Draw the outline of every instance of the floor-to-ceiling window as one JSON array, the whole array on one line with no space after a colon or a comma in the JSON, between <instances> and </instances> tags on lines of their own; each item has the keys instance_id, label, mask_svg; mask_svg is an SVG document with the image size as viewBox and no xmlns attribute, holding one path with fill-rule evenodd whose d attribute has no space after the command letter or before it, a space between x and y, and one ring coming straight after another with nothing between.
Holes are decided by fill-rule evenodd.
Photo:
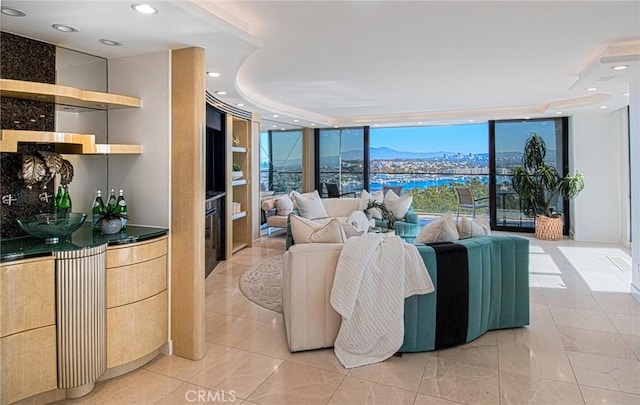
<instances>
[{"instance_id":1,"label":"floor-to-ceiling window","mask_svg":"<svg viewBox=\"0 0 640 405\"><path fill-rule=\"evenodd\" d=\"M457 210L457 199L453 186L469 185L476 198L486 197L488 193L489 172L488 149L488 131L487 124L470 124L466 125L383 128L370 128L370 167L369 187L371 191L380 190L383 185L402 186L404 191L411 191L413 195L413 209L419 212L436 214ZM478 214L488 214L486 210Z\"/></svg>"},{"instance_id":2,"label":"floor-to-ceiling window","mask_svg":"<svg viewBox=\"0 0 640 405\"><path fill-rule=\"evenodd\" d=\"M302 130L298 129L297 130L275 131L262 132L260 136L260 173L261 191L273 191L276 193L287 193L293 190L302 191Z\"/></svg>"},{"instance_id":3,"label":"floor-to-ceiling window","mask_svg":"<svg viewBox=\"0 0 640 405\"><path fill-rule=\"evenodd\" d=\"M341 193L362 191L366 186L366 152L367 128L363 127L356 128L322 129L316 131L316 187L323 195L327 194L322 184L329 183L337 184Z\"/></svg>"},{"instance_id":4,"label":"floor-to-ceiling window","mask_svg":"<svg viewBox=\"0 0 640 405\"><path fill-rule=\"evenodd\" d=\"M555 167L562 176L566 176L568 169L568 118L543 118L539 119L495 121L489 122L491 160L491 198L495 202L492 207L491 224L493 229L504 230L511 230L534 231L534 218L527 216L521 212L519 198L513 189L511 182L513 167L522 165L522 155L525 143L531 133L536 133L545 141L547 152L545 159L546 163ZM564 213L565 227L565 234L568 230L569 219L568 203L560 198L556 198L552 203L554 211Z\"/></svg>"}]
</instances>

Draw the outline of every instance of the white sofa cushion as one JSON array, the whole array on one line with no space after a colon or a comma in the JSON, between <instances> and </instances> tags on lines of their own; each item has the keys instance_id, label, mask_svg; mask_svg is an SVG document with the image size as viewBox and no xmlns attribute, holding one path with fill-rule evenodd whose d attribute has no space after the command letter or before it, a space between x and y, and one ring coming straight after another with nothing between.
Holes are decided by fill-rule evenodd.
<instances>
[{"instance_id":1,"label":"white sofa cushion","mask_svg":"<svg viewBox=\"0 0 640 405\"><path fill-rule=\"evenodd\" d=\"M481 236L485 236L485 230L481 225L476 222L471 220L464 216L461 216L457 224L457 228L459 235L459 239L464 239Z\"/></svg>"},{"instance_id":2,"label":"white sofa cushion","mask_svg":"<svg viewBox=\"0 0 640 405\"><path fill-rule=\"evenodd\" d=\"M289 195L280 195L275 198L276 215L286 216L292 212L293 208L293 201Z\"/></svg>"},{"instance_id":3,"label":"white sofa cushion","mask_svg":"<svg viewBox=\"0 0 640 405\"><path fill-rule=\"evenodd\" d=\"M402 195L400 197L395 194L393 190L389 190L384 197L384 202L385 204L393 214L396 219L400 220L404 219L411 205L412 201L412 195L410 192Z\"/></svg>"},{"instance_id":4,"label":"white sofa cushion","mask_svg":"<svg viewBox=\"0 0 640 405\"><path fill-rule=\"evenodd\" d=\"M415 242L420 243L448 242L458 240L460 239L453 214L450 212L446 214L428 224L422 228L416 237Z\"/></svg>"},{"instance_id":5,"label":"white sofa cushion","mask_svg":"<svg viewBox=\"0 0 640 405\"><path fill-rule=\"evenodd\" d=\"M382 203L384 198L382 192L383 191L377 191L370 194L365 190L363 190L361 196L358 210L363 210L367 209L367 207L370 201L376 201ZM382 219L382 215L379 209L375 208L371 208L369 211L373 218L378 219Z\"/></svg>"},{"instance_id":6,"label":"white sofa cushion","mask_svg":"<svg viewBox=\"0 0 640 405\"><path fill-rule=\"evenodd\" d=\"M325 218L329 216L326 211L323 204L321 199L317 191L314 191L312 196L306 196L297 192L293 192L293 198L302 217L309 219Z\"/></svg>"},{"instance_id":7,"label":"white sofa cushion","mask_svg":"<svg viewBox=\"0 0 640 405\"><path fill-rule=\"evenodd\" d=\"M325 198L321 200L327 213L329 217L347 217L354 211L358 210L360 199L354 198Z\"/></svg>"},{"instance_id":8,"label":"white sofa cushion","mask_svg":"<svg viewBox=\"0 0 640 405\"><path fill-rule=\"evenodd\" d=\"M295 243L343 243L346 239L344 232L341 226L341 222L336 218L330 219L327 223L323 224L298 216L292 215L290 218L291 232Z\"/></svg>"}]
</instances>

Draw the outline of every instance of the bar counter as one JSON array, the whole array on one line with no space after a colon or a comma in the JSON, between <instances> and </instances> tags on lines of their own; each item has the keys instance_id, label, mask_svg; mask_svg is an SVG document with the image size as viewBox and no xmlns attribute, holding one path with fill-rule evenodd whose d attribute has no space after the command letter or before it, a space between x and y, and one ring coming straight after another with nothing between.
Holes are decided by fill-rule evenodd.
<instances>
[{"instance_id":1,"label":"bar counter","mask_svg":"<svg viewBox=\"0 0 640 405\"><path fill-rule=\"evenodd\" d=\"M93 232L90 222L84 224L65 241L61 238L60 242L53 244L46 244L43 239L27 236L0 240L0 263L10 261L50 255L56 252L80 250L93 248L102 245L106 243L110 246L133 243L143 241L168 234L168 228L128 225L126 232L109 235L104 235L99 231Z\"/></svg>"}]
</instances>

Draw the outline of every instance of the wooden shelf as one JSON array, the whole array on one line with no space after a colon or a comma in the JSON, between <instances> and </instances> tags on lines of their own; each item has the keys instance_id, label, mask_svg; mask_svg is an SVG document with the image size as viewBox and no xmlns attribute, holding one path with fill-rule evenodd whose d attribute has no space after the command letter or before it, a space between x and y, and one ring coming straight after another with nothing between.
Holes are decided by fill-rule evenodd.
<instances>
[{"instance_id":1,"label":"wooden shelf","mask_svg":"<svg viewBox=\"0 0 640 405\"><path fill-rule=\"evenodd\" d=\"M235 253L240 250L248 246L247 242L233 241L232 253Z\"/></svg>"},{"instance_id":2,"label":"wooden shelf","mask_svg":"<svg viewBox=\"0 0 640 405\"><path fill-rule=\"evenodd\" d=\"M247 152L247 148L245 147L241 147L235 146L233 147L232 148L232 152L239 153L245 153Z\"/></svg>"},{"instance_id":3,"label":"wooden shelf","mask_svg":"<svg viewBox=\"0 0 640 405\"><path fill-rule=\"evenodd\" d=\"M123 95L89 91L67 86L43 83L23 81L7 79L0 79L0 93L2 96L68 105L101 110L123 108L137 108L141 107L141 99Z\"/></svg>"},{"instance_id":4,"label":"wooden shelf","mask_svg":"<svg viewBox=\"0 0 640 405\"><path fill-rule=\"evenodd\" d=\"M232 215L232 220L236 220L240 218L246 217L247 216L247 212L246 211L242 211L240 212Z\"/></svg>"},{"instance_id":5,"label":"wooden shelf","mask_svg":"<svg viewBox=\"0 0 640 405\"><path fill-rule=\"evenodd\" d=\"M232 182L232 186L236 186L245 185L247 184L247 180L245 179L240 179L238 180L233 180Z\"/></svg>"},{"instance_id":6,"label":"wooden shelf","mask_svg":"<svg viewBox=\"0 0 640 405\"><path fill-rule=\"evenodd\" d=\"M135 144L95 144L95 135L59 132L10 130L0 130L0 152L17 152L18 143L47 143L54 144L56 152L67 154L142 154L142 146Z\"/></svg>"}]
</instances>

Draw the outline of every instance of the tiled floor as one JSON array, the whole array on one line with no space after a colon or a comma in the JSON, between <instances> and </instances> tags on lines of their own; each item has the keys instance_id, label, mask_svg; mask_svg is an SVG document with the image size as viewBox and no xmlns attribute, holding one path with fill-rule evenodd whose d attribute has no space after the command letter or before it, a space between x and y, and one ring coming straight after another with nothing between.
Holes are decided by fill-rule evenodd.
<instances>
[{"instance_id":1,"label":"tiled floor","mask_svg":"<svg viewBox=\"0 0 640 405\"><path fill-rule=\"evenodd\" d=\"M466 345L438 352L407 354L374 365L346 370L339 364L331 349L291 354L287 347L282 316L249 302L238 288L238 279L244 271L270 256L282 254L285 240L281 236L263 240L259 246L241 251L231 260L220 264L206 282L206 327L207 357L195 362L176 357L159 356L140 370L98 385L91 395L69 403L143 404L243 403L248 404L476 404L594 404L603 403L640 405L640 305L629 295L630 259L628 250L609 245L568 241L548 242L531 239L531 323L530 327L490 332Z\"/></svg>"}]
</instances>

